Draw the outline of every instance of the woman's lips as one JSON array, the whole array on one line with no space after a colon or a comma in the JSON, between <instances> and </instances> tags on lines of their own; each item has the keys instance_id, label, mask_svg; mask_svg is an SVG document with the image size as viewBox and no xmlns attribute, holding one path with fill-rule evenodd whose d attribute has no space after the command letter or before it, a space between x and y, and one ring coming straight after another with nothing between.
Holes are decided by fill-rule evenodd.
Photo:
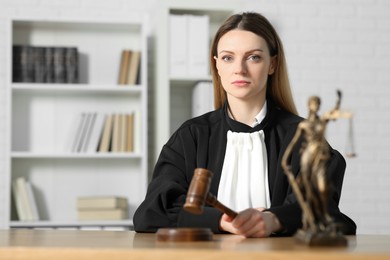
<instances>
[{"instance_id":1,"label":"woman's lips","mask_svg":"<svg viewBox=\"0 0 390 260\"><path fill-rule=\"evenodd\" d=\"M248 85L250 82L245 80L237 80L232 82L233 85L241 87L244 86Z\"/></svg>"}]
</instances>

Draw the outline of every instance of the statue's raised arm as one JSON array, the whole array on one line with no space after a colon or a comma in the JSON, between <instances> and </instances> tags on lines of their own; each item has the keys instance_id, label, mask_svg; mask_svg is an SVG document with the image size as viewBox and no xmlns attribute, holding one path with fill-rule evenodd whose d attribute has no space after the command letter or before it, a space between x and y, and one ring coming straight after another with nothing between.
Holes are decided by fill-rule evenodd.
<instances>
[{"instance_id":1,"label":"statue's raised arm","mask_svg":"<svg viewBox=\"0 0 390 260\"><path fill-rule=\"evenodd\" d=\"M337 90L337 99L335 107L322 115L321 119L325 122L327 122L331 120L335 120L341 118L350 118L352 117L352 113L345 111L341 111L340 109L342 97L342 92L339 90Z\"/></svg>"}]
</instances>

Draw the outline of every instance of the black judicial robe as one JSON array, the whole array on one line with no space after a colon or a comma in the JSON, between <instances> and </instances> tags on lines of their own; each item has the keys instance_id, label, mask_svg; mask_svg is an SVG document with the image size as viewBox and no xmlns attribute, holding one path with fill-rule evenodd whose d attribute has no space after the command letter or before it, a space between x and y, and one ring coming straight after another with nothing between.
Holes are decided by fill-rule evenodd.
<instances>
[{"instance_id":1,"label":"black judicial robe","mask_svg":"<svg viewBox=\"0 0 390 260\"><path fill-rule=\"evenodd\" d=\"M281 165L282 156L295 133L298 123L303 120L302 118L278 109L274 104L271 99L267 99L267 114L261 124L253 128L231 119L227 114L227 103L223 108L186 121L171 137L163 147L155 167L152 179L148 187L146 198L137 209L134 215L134 228L136 232L153 232L162 227L208 227L215 233L222 233L219 229L219 223L222 213L216 209L206 205L201 215L194 215L185 211L183 207L186 198L186 194L193 176L194 169L199 167L211 170L214 174L209 191L217 197L227 141L227 131L251 133L262 129L265 134L265 141L268 159L268 175L271 204L269 210L275 214L285 229L281 235L293 235L302 225L301 210ZM328 167L328 175L333 185L329 206L329 210L335 221L341 225L343 234L356 234L356 225L352 220L341 212L338 207L346 164L344 159L339 152L331 148L331 156ZM290 164L295 175L299 173L300 166L299 143L293 151Z\"/></svg>"}]
</instances>

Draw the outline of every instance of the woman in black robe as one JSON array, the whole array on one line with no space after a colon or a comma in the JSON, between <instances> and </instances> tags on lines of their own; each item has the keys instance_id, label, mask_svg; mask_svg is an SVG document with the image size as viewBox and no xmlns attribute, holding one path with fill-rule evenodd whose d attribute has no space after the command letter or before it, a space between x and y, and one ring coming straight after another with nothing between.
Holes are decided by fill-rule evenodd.
<instances>
[{"instance_id":1,"label":"woman in black robe","mask_svg":"<svg viewBox=\"0 0 390 260\"><path fill-rule=\"evenodd\" d=\"M248 237L266 237L272 235L293 235L302 225L302 212L281 166L281 161L286 148L291 141L299 123L304 119L298 116L290 89L283 46L274 28L265 17L257 13L243 13L234 15L227 19L217 32L212 44L210 59L214 89L215 110L184 122L163 147L155 167L152 180L149 185L145 199L135 212L134 219L134 227L136 232L153 232L162 227L208 227L215 233L227 233L238 234ZM237 217L233 219L215 209L206 205L202 214L196 216L182 209L195 168L206 168L214 173L209 191L238 213ZM329 212L344 234L356 234L356 225L352 220L341 212L338 207L346 164L344 159L340 153L330 147L330 157L327 167L327 174L333 187L329 201ZM300 173L300 158L299 147L291 152L289 164L295 176Z\"/></svg>"}]
</instances>

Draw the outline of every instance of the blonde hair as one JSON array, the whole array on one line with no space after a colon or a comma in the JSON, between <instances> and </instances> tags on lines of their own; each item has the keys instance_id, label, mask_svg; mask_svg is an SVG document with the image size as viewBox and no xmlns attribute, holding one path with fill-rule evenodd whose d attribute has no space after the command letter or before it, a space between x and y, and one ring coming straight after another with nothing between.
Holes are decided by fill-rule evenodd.
<instances>
[{"instance_id":1,"label":"blonde hair","mask_svg":"<svg viewBox=\"0 0 390 260\"><path fill-rule=\"evenodd\" d=\"M288 76L287 67L282 42L271 24L265 17L260 14L252 12L244 12L246 13L231 15L221 26L215 36L211 47L210 58L211 73L212 73L214 89L214 105L216 110L222 107L226 100L226 93L222 86L218 73L214 57L218 56L217 49L220 38L229 31L236 29L244 30L252 32L261 37L266 41L269 48L271 57L276 56L276 64L274 73L268 77L267 88L267 94L271 96L275 102L277 106L283 110L296 114L298 113L293 99Z\"/></svg>"}]
</instances>

